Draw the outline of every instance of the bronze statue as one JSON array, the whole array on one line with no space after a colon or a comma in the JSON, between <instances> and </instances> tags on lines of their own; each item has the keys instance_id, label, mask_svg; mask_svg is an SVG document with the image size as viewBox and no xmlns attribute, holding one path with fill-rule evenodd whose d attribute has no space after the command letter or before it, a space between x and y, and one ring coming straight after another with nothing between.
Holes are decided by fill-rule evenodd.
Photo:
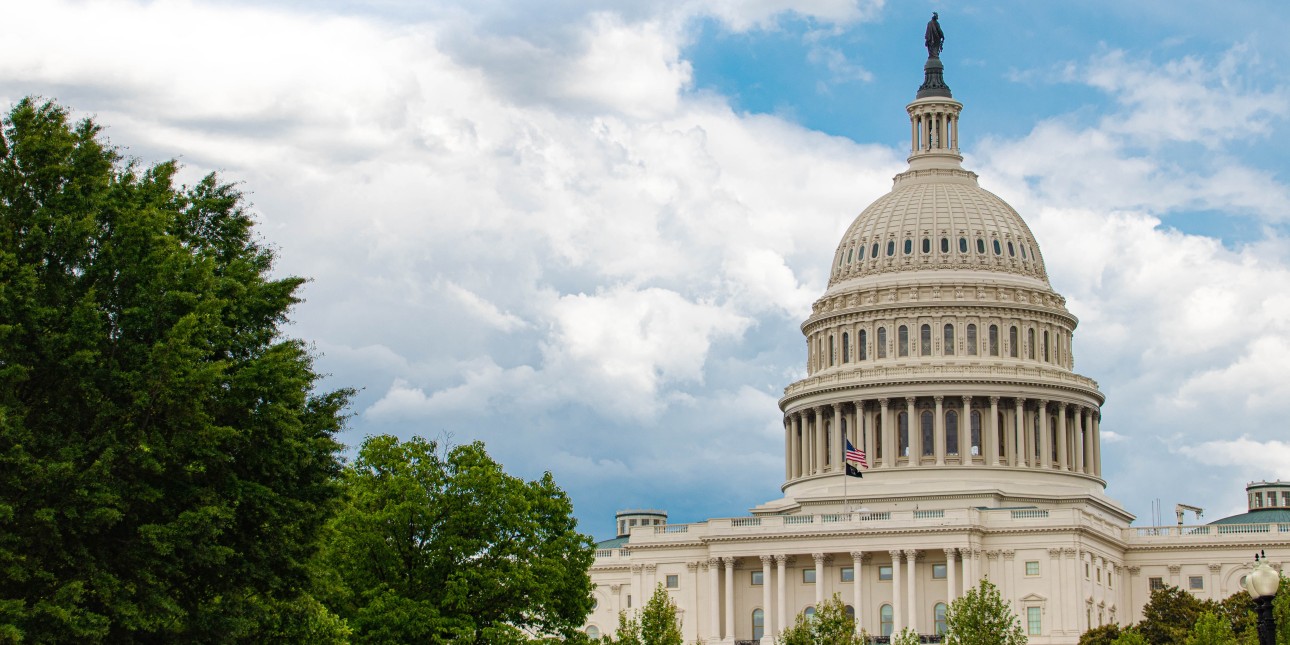
<instances>
[{"instance_id":1,"label":"bronze statue","mask_svg":"<svg viewBox=\"0 0 1290 645\"><path fill-rule=\"evenodd\" d=\"M925 44L928 50L929 58L938 58L942 50L945 38L938 21L938 14L933 12L931 20L928 22L925 33Z\"/></svg>"}]
</instances>

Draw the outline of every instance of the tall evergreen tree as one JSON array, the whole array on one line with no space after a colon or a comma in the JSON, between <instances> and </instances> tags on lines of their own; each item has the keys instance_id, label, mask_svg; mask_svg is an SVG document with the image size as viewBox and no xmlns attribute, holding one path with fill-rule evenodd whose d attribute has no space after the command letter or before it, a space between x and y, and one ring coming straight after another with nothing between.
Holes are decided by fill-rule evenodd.
<instances>
[{"instance_id":1,"label":"tall evergreen tree","mask_svg":"<svg viewBox=\"0 0 1290 645\"><path fill-rule=\"evenodd\" d=\"M273 255L252 234L252 218L239 191L210 175L192 187L176 187L172 161L145 168L121 158L90 119L72 123L65 107L25 98L5 116L0 144L0 637L38 642L221 641L256 638L298 620L306 624L322 610L301 595L316 538L338 492L337 432L349 392L316 393L312 359L303 344L279 334L302 279L270 277Z\"/></svg>"}]
</instances>

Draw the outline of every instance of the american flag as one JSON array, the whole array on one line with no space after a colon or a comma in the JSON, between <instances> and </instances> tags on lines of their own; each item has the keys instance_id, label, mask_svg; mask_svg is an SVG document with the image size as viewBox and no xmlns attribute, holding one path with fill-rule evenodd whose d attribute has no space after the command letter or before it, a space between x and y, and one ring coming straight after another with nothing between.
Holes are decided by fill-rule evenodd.
<instances>
[{"instance_id":1,"label":"american flag","mask_svg":"<svg viewBox=\"0 0 1290 645\"><path fill-rule=\"evenodd\" d=\"M845 461L851 462L855 462L860 466L866 468L868 467L865 453L861 450L856 449L848 439L846 443Z\"/></svg>"}]
</instances>

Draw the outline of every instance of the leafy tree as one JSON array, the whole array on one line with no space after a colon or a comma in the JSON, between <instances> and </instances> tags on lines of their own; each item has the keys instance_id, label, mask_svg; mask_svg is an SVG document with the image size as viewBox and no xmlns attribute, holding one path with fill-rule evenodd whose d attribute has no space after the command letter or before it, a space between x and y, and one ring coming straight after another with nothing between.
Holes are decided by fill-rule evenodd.
<instances>
[{"instance_id":1,"label":"leafy tree","mask_svg":"<svg viewBox=\"0 0 1290 645\"><path fill-rule=\"evenodd\" d=\"M797 616L794 625L781 632L777 641L781 645L862 645L868 642L867 636L856 634L855 622L846 612L846 606L836 593L832 598L821 603L812 617L803 613Z\"/></svg>"},{"instance_id":2,"label":"leafy tree","mask_svg":"<svg viewBox=\"0 0 1290 645\"><path fill-rule=\"evenodd\" d=\"M1017 645L1027 643L1028 639L1023 632L1019 619L1002 599L997 588L988 580L982 580L978 586L974 587L952 603L946 614L947 631L944 641L947 645Z\"/></svg>"},{"instance_id":3,"label":"leafy tree","mask_svg":"<svg viewBox=\"0 0 1290 645\"><path fill-rule=\"evenodd\" d=\"M1206 610L1200 615L1185 641L1185 645L1234 645L1237 641L1230 622L1212 611Z\"/></svg>"},{"instance_id":4,"label":"leafy tree","mask_svg":"<svg viewBox=\"0 0 1290 645\"><path fill-rule=\"evenodd\" d=\"M221 641L259 640L305 627L343 636L343 625L302 595L308 583L307 565L339 491L336 433L350 392L317 393L312 358L302 342L282 339L280 330L303 279L270 277L274 254L256 241L241 193L210 175L191 187L175 186L176 164L168 161L148 168L123 160L88 119L73 124L65 107L24 98L3 119L0 141L0 626L0 637L38 642Z\"/></svg>"},{"instance_id":5,"label":"leafy tree","mask_svg":"<svg viewBox=\"0 0 1290 645\"><path fill-rule=\"evenodd\" d=\"M1136 627L1131 627L1121 631L1112 643L1112 645L1150 645L1150 643Z\"/></svg>"},{"instance_id":6,"label":"leafy tree","mask_svg":"<svg viewBox=\"0 0 1290 645\"><path fill-rule=\"evenodd\" d=\"M1079 645L1111 645L1120 634L1121 629L1118 624L1109 623L1104 625L1092 628L1082 634L1079 641Z\"/></svg>"},{"instance_id":7,"label":"leafy tree","mask_svg":"<svg viewBox=\"0 0 1290 645\"><path fill-rule=\"evenodd\" d=\"M1207 611L1217 613L1217 605L1209 601L1201 600L1189 593L1175 586L1167 586L1152 592L1150 599L1143 609L1143 619L1138 625L1138 630L1149 643L1163 645L1183 643L1202 614Z\"/></svg>"},{"instance_id":8,"label":"leafy tree","mask_svg":"<svg viewBox=\"0 0 1290 645\"><path fill-rule=\"evenodd\" d=\"M478 442L441 452L436 443L417 437L402 442L388 435L365 439L352 466L344 472L348 499L332 523L320 563L331 606L350 622L357 642L420 642L507 643L525 639L528 633L576 638L592 603L589 573L595 550L589 537L577 532L570 501L548 473L531 483L506 474Z\"/></svg>"},{"instance_id":9,"label":"leafy tree","mask_svg":"<svg viewBox=\"0 0 1290 645\"><path fill-rule=\"evenodd\" d=\"M677 614L677 608L668 593L662 585L658 585L650 599L641 610L638 616L629 617L625 611L619 613L619 623L615 638L606 637L601 640L611 645L681 645L684 641L681 628L681 621Z\"/></svg>"}]
</instances>

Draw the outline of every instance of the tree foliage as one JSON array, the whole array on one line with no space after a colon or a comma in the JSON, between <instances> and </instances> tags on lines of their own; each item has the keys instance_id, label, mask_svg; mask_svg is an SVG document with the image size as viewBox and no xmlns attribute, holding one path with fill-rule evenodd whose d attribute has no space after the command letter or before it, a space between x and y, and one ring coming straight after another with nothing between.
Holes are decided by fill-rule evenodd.
<instances>
[{"instance_id":1,"label":"tree foliage","mask_svg":"<svg viewBox=\"0 0 1290 645\"><path fill-rule=\"evenodd\" d=\"M944 641L948 645L1018 645L1028 642L1018 618L1003 600L997 588L988 580L982 580L980 584L967 591L963 596L955 600L948 609L946 615L947 630Z\"/></svg>"},{"instance_id":2,"label":"tree foliage","mask_svg":"<svg viewBox=\"0 0 1290 645\"><path fill-rule=\"evenodd\" d=\"M837 594L819 604L814 615L808 616L804 613L798 615L793 625L781 632L777 641L781 645L861 645L868 642L867 636L856 634L855 622L846 612L846 607Z\"/></svg>"},{"instance_id":3,"label":"tree foliage","mask_svg":"<svg viewBox=\"0 0 1290 645\"><path fill-rule=\"evenodd\" d=\"M401 442L390 435L367 438L345 476L348 499L330 527L320 566L327 576L328 599L353 628L356 642L449 642L504 643L544 634L576 638L592 603L588 570L595 555L590 538L577 532L570 501L548 473L531 483L506 474L478 442L441 452L437 443L416 437Z\"/></svg>"},{"instance_id":4,"label":"tree foliage","mask_svg":"<svg viewBox=\"0 0 1290 645\"><path fill-rule=\"evenodd\" d=\"M291 629L281 616L314 614L325 624L331 620L300 594L307 584L306 565L338 492L337 432L349 392L314 393L317 375L304 345L279 336L302 279L269 277L274 255L256 241L241 193L210 175L192 187L176 187L174 162L144 168L121 159L90 120L72 123L64 107L24 98L5 116L0 144L0 625L0 637L41 642L172 640L211 642L263 638L269 630Z\"/></svg>"},{"instance_id":5,"label":"tree foliage","mask_svg":"<svg viewBox=\"0 0 1290 645\"><path fill-rule=\"evenodd\" d=\"M619 613L619 621L614 638L606 637L601 640L608 645L682 645L684 641L681 622L675 604L666 590L662 585L658 585L649 600L636 616L630 616L624 611Z\"/></svg>"}]
</instances>

